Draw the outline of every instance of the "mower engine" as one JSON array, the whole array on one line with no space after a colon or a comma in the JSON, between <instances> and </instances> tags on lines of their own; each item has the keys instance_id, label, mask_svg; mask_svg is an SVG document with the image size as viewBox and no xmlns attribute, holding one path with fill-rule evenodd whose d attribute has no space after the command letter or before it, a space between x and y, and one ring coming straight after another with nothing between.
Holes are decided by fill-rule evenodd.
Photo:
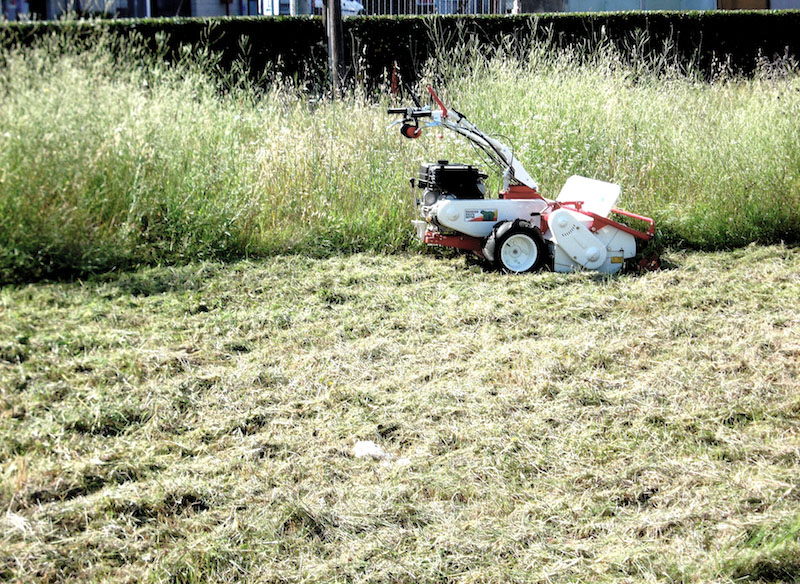
<instances>
[{"instance_id":1,"label":"mower engine","mask_svg":"<svg viewBox=\"0 0 800 584\"><path fill-rule=\"evenodd\" d=\"M436 163L421 163L415 186L423 190L422 204L429 207L435 204L442 197L470 199L481 199L485 197L485 187L483 182L487 175L474 166L465 164L452 164L445 160L440 160Z\"/></svg>"},{"instance_id":2,"label":"mower engine","mask_svg":"<svg viewBox=\"0 0 800 584\"><path fill-rule=\"evenodd\" d=\"M435 217L433 210L437 203L442 200L463 199L483 199L485 195L485 187L483 182L487 175L474 166L465 164L451 164L446 160L440 160L436 163L421 163L418 175L416 179L411 179L412 186L415 186L422 191L421 197L414 197L423 217Z\"/></svg>"}]
</instances>

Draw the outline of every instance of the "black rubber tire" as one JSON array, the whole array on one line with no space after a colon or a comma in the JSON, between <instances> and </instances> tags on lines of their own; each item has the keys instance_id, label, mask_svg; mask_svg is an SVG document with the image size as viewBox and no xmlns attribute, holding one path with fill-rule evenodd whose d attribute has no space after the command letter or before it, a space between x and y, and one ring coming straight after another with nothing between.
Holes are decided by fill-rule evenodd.
<instances>
[{"instance_id":1,"label":"black rubber tire","mask_svg":"<svg viewBox=\"0 0 800 584\"><path fill-rule=\"evenodd\" d=\"M489 237L484 247L484 256L488 251L498 269L506 273L525 273L540 269L547 261L548 249L540 230L524 220L517 219L512 222L504 222L497 225ZM513 236L522 236L522 239L518 238L512 241L528 241L536 252L536 257L530 265L523 261L522 265L509 262L503 260L503 248Z\"/></svg>"},{"instance_id":2,"label":"black rubber tire","mask_svg":"<svg viewBox=\"0 0 800 584\"><path fill-rule=\"evenodd\" d=\"M491 234L487 238L483 245L482 251L485 259L492 265L496 266L495 257L496 242L498 235L498 231L502 229L505 231L512 223L508 221L500 221L494 226Z\"/></svg>"}]
</instances>

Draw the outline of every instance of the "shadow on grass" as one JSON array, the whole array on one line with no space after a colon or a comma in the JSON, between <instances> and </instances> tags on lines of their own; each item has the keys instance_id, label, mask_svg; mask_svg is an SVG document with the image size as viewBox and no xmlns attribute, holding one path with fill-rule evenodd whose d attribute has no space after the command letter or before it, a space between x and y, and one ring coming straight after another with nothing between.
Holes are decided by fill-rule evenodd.
<instances>
[{"instance_id":1,"label":"shadow on grass","mask_svg":"<svg viewBox=\"0 0 800 584\"><path fill-rule=\"evenodd\" d=\"M143 297L157 295L169 292L181 292L201 289L205 285L206 281L219 273L226 264L220 263L204 263L198 264L190 264L178 266L148 268L116 274L109 274L96 277L92 281L111 284L123 293Z\"/></svg>"},{"instance_id":2,"label":"shadow on grass","mask_svg":"<svg viewBox=\"0 0 800 584\"><path fill-rule=\"evenodd\" d=\"M604 280L617 277L638 277L654 271L664 271L677 269L679 265L666 259L662 254L651 258L642 258L638 257L626 263L622 270L615 274L606 274L586 269L583 273L590 274L595 280ZM466 266L470 268L477 267L486 272L499 272L498 267L493 263L470 252L462 252L447 250L441 252L442 257L455 257L463 254ZM551 266L545 266L535 273L550 273L554 272Z\"/></svg>"}]
</instances>

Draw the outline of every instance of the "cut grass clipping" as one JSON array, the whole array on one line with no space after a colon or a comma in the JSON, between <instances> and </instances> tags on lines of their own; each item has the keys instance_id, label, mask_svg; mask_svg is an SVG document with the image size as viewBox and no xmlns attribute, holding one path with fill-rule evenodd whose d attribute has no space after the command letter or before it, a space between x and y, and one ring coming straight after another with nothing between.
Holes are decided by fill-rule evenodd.
<instances>
[{"instance_id":1,"label":"cut grass clipping","mask_svg":"<svg viewBox=\"0 0 800 584\"><path fill-rule=\"evenodd\" d=\"M800 316L800 248L754 246L732 252L670 254L674 269L634 276L544 273L512 278L432 255L350 255L317 260L297 257L146 269L74 283L0 288L0 579L27 582L712 582L795 582L800 576ZM354 444L372 440L389 455L383 461L354 457Z\"/></svg>"},{"instance_id":2,"label":"cut grass clipping","mask_svg":"<svg viewBox=\"0 0 800 584\"><path fill-rule=\"evenodd\" d=\"M407 180L422 160L482 161L464 140L447 135L440 141L432 130L421 140L409 141L386 129L389 100L357 88L344 100L333 102L276 80L264 91L254 89L240 67L221 80L208 73L215 63L213 55L188 53L180 63L169 65L135 44L119 47L119 41L100 39L98 46L78 48L68 40L50 38L37 47L9 52L0 61L0 282L90 273L135 265L258 256L293 251L319 256L356 251L394 252L414 245L409 222L413 214ZM568 176L575 173L622 184L621 207L655 217L663 243L706 249L728 248L752 243L791 243L800 240L800 77L792 64L766 65L750 80L721 75L709 82L669 64L669 56L641 63L601 49L591 53L549 51L546 43L521 50L510 45L489 56L470 43L427 64L425 81L434 82L444 98L488 132L503 136L549 196L554 197Z\"/></svg>"}]
</instances>

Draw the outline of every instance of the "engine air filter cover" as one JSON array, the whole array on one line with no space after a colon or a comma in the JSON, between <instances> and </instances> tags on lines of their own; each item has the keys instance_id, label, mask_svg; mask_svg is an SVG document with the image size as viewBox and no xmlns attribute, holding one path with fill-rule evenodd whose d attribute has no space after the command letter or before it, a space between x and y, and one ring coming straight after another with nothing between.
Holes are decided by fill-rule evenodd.
<instances>
[{"instance_id":1,"label":"engine air filter cover","mask_svg":"<svg viewBox=\"0 0 800 584\"><path fill-rule=\"evenodd\" d=\"M457 198L472 199L484 199L485 188L482 181L488 176L475 166L464 164L450 163L444 159L434 163L424 163L420 165L417 183L418 188L438 191L445 195L451 195Z\"/></svg>"}]
</instances>

